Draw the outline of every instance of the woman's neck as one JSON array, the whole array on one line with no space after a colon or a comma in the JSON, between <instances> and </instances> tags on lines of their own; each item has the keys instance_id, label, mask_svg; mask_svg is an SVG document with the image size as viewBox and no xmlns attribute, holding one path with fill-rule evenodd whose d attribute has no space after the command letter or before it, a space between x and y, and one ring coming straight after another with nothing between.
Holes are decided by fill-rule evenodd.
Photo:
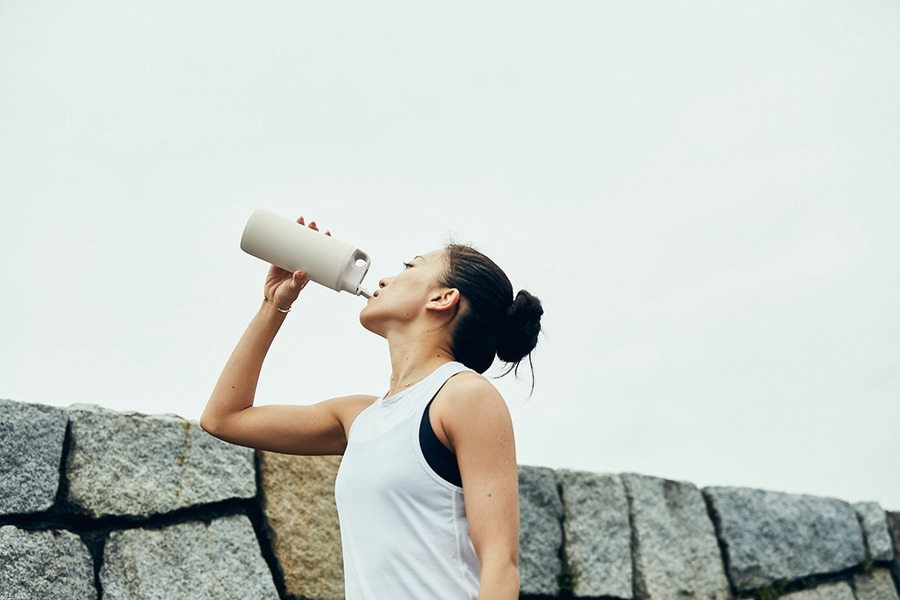
<instances>
[{"instance_id":1,"label":"woman's neck","mask_svg":"<svg viewBox=\"0 0 900 600\"><path fill-rule=\"evenodd\" d=\"M406 341L389 340L392 371L388 396L394 395L422 380L443 364L455 360L449 348L426 339L411 339Z\"/></svg>"}]
</instances>

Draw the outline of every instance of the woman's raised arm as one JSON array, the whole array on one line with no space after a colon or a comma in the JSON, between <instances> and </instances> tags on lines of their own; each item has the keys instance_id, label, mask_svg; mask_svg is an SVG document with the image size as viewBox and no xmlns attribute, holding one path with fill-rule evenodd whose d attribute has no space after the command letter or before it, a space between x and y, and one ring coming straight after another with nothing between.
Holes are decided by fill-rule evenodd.
<instances>
[{"instance_id":1,"label":"woman's raised arm","mask_svg":"<svg viewBox=\"0 0 900 600\"><path fill-rule=\"evenodd\" d=\"M346 436L349 425L358 413L375 399L371 396L352 396L333 399L311 405L275 405L253 406L259 376L265 356L286 315L276 310L271 300L266 300L251 321L227 362L215 386L200 420L200 426L210 434L231 443L263 450L293 454L342 454L346 446Z\"/></svg>"},{"instance_id":2,"label":"woman's raised arm","mask_svg":"<svg viewBox=\"0 0 900 600\"><path fill-rule=\"evenodd\" d=\"M264 360L272 343L294 302L309 280L303 271L290 272L271 265L264 286L264 301L237 344L221 373L200 419L200 426L209 433L230 443L271 451L295 454L342 454L346 446L347 429L356 415L375 399L371 396L351 396L329 400L311 405L276 405L254 406L257 385ZM305 224L301 216L297 223ZM313 221L309 228L317 229Z\"/></svg>"}]
</instances>

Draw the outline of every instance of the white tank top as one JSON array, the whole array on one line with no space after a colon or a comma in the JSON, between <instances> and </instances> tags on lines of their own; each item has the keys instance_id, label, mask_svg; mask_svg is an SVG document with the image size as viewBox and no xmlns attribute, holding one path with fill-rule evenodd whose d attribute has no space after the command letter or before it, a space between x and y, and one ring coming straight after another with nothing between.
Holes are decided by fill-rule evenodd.
<instances>
[{"instance_id":1,"label":"white tank top","mask_svg":"<svg viewBox=\"0 0 900 600\"><path fill-rule=\"evenodd\" d=\"M478 563L470 537L463 498L463 490L440 477L427 463L419 444L419 427L425 407L451 376L468 369L460 363L452 362L443 365L419 383L393 396L380 398L359 414L351 425L346 449L335 482L335 496L340 523L345 579L346 600L475 599L478 593L479 581Z\"/></svg>"}]
</instances>

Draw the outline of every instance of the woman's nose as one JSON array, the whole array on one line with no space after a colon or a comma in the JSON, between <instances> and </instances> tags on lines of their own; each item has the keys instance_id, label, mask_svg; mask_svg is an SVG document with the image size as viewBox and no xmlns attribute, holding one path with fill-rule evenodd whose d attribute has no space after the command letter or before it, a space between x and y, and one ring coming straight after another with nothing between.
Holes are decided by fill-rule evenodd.
<instances>
[{"instance_id":1,"label":"woman's nose","mask_svg":"<svg viewBox=\"0 0 900 600\"><path fill-rule=\"evenodd\" d=\"M389 283L390 279L391 278L383 278L379 280L378 284L379 288L383 288Z\"/></svg>"}]
</instances>

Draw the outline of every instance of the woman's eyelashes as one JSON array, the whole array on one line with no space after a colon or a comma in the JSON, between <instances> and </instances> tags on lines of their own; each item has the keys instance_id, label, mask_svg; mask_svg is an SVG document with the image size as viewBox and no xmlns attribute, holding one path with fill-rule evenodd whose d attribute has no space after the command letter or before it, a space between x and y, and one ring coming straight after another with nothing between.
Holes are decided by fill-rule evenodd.
<instances>
[{"instance_id":1,"label":"woman's eyelashes","mask_svg":"<svg viewBox=\"0 0 900 600\"><path fill-rule=\"evenodd\" d=\"M413 266L411 263L407 262L403 262L404 269L408 269L412 267Z\"/></svg>"}]
</instances>

